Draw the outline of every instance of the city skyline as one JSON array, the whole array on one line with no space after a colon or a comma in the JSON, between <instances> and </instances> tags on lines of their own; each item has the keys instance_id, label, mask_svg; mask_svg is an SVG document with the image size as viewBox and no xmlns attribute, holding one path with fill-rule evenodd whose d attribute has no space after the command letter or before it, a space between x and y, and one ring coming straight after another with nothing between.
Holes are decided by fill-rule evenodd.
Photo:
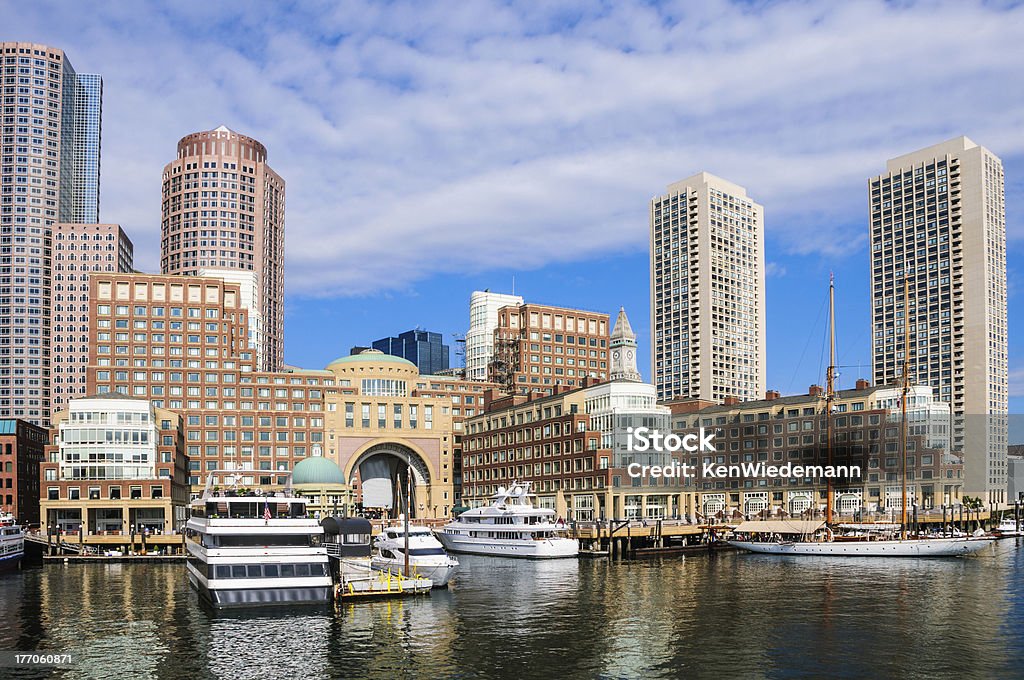
<instances>
[{"instance_id":1,"label":"city skyline","mask_svg":"<svg viewBox=\"0 0 1024 680\"><path fill-rule=\"evenodd\" d=\"M1014 350L1014 265L1020 252L1021 139L1006 123L1022 108L1015 93L995 92L1003 114L966 107L956 112L928 113L912 128L907 128L898 101L891 120L866 122L847 127L835 141L824 142L827 130L812 127L807 142L799 144L792 124L778 129L772 144L756 129L746 139L752 143L745 153L738 152L735 138L718 130L701 149L681 144L677 133L669 133L668 148L650 159L649 168L635 174L629 156L619 156L618 186L595 171L594 182L581 184L578 169L568 163L580 155L541 154L535 149L524 150L518 159L499 152L489 166L460 166L458 177L444 176L437 186L408 185L422 220L421 231L438 238L425 252L418 237L409 239L402 220L395 221L395 238L373 239L396 249L396 259L383 274L377 252L364 242L366 222L346 214L320 221L349 242L341 261L333 241L309 230L310 214L303 198L320 185L311 181L310 171L295 163L313 151L300 137L289 137L243 103L221 94L198 106L159 114L163 135L145 136L149 126L110 125L111 101L116 103L123 124L126 98L138 103L147 85L131 93L123 83L134 74L130 66L95 57L100 49L58 24L43 28L32 10L18 10L9 39L40 41L63 48L74 61L104 74L105 116L103 221L120 223L136 244L138 268L155 273L159 249L153 247L160 201L145 198L159 192L159 169L166 160L167 139L223 123L262 140L276 160L275 167L289 182L286 363L318 368L367 337L382 337L397 328L421 325L450 333L468 330L467 308L470 291L487 288L510 293L512 277L527 302L613 312L624 305L638 334L641 370L649 380L649 338L647 296L646 203L659 187L703 169L740 183L765 206L768 336L766 385L783 393L803 391L810 382L821 379L819 306L826 293L828 270L836 270L839 302L840 364L846 364L840 383L849 387L857 377L870 377L870 317L868 305L868 226L864 184L885 160L965 133L1003 158L1006 169L1010 318L1011 412L1021 410L1020 363ZM845 20L855 29L882 11L906 30L925 30L931 21L948 25L952 15L995 31L995 43L1020 21L1020 12L941 4L926 11L869 6L832 10L792 10L784 17L777 8L758 9L757 18L778 20L774 40L787 35L787 20L797 24L821 19L820 40ZM654 49L658 31L628 30L623 42L635 41L632 51L604 38L597 28L610 18L580 16L571 21L565 17L523 17L521 23L539 21L548 33L565 32L578 48L589 47L610 58L619 55L621 71L628 72L660 52L668 62L683 61L668 30L664 50ZM488 227L464 254L445 257L455 238L465 242L469 230L460 226L483 210L502 212L508 193L525 195L512 230L506 220ZM580 115L585 134L577 141L595 150L591 160L604 173L609 149L598 129L620 130L621 104L605 118L592 112L590 99ZM223 74L218 82L233 92L256 73L267 73L268 64L259 62L228 35L222 49L247 68L230 78ZM460 205L465 194L443 192L463 187L471 172L496 180L471 187L497 203L474 199L463 206L468 214L445 225L436 221L448 215L438 201ZM365 289L346 281L338 292L329 277L319 279L331 297L316 296L315 278L324 272L319 253L311 261L310 248L331 259L331 268L368 283ZM836 102L856 95L866 87L858 81L809 103L808 115L827 115ZM937 71L930 66L905 104L941 101ZM736 102L727 98L720 108L703 114L686 109L699 130L708 130L715 115L752 122L755 118L741 116ZM188 8L155 12L159 32L180 33L194 21ZM806 82L772 82L778 89L760 93L781 110L766 122L765 129L785 118L784 96ZM988 74L977 74L963 87L980 96L987 95L1006 73L995 63ZM556 185L561 196L581 195L589 206L535 200L537 184ZM325 135L327 149L352 122L323 118L311 129ZM561 182L539 172L535 181L524 184L515 168L532 171L563 160ZM392 179L373 164L362 166L381 188L392 193ZM304 90L280 106L299 106L314 112L319 104ZM835 77L851 66L844 51L836 47L836 66L823 75ZM275 89L302 76L270 69ZM468 77L479 75L489 60L465 58ZM711 32L706 50L711 57L722 50L724 36ZM726 22L745 13L732 6L720 5L714 9ZM538 41L525 41L523 50L540 50L548 67L554 57ZM101 26L101 16L86 20L84 35L112 30ZM399 84L410 65L399 58L389 79ZM393 40L370 21L355 32ZM312 329L327 330L331 343L305 341ZM431 83L414 80L404 91L421 97ZM435 54L440 46L415 41L410 49ZM427 149L414 145L411 166L424 162ZM386 161L395 150L384 143L374 164ZM642 19L651 11L630 6L620 11ZM546 115L573 109L542 101ZM160 161L151 165L147 159L149 146L159 146ZM125 145L139 146L139 152L125 167ZM141 59L124 61L146 63L140 41L128 45ZM276 17L248 18L258 31ZM137 178L111 180L111 172L124 173L127 166ZM892 86L884 74L876 74L878 92ZM669 27L684 27L701 17L682 17ZM786 165L785 182L766 172ZM418 248L420 253L414 266L402 253ZM528 128L532 135L552 120L547 117ZM489 150L499 141L493 132L484 136ZM331 209L350 209L340 197ZM362 179L349 189L366 189L369 183ZM1008 56L1021 48L1004 42ZM804 37L799 44L810 50L812 37ZM564 214L577 213L568 226ZM378 73L380 82L388 82L387 73ZM542 239L550 234L557 239L548 244ZM170 92L155 99L167 103ZM556 117L552 131L564 124ZM942 82L956 74L944 72ZM310 21L301 13L295 21ZM578 68L578 56L568 61ZM908 27L915 19L922 27ZM385 116L387 124L401 124ZM750 49L765 49L762 42ZM926 55L905 58L926 60Z\"/></svg>"}]
</instances>

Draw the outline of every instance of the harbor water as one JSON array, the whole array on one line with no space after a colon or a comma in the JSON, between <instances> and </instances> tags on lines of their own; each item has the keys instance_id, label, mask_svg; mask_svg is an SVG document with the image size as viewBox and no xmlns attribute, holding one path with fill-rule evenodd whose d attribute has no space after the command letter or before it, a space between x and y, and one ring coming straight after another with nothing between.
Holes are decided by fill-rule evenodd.
<instances>
[{"instance_id":1,"label":"harbor water","mask_svg":"<svg viewBox=\"0 0 1024 680\"><path fill-rule=\"evenodd\" d=\"M49 670L0 668L0 677L238 679L402 678L767 677L1021 677L1024 673L1024 543L1005 539L973 557L958 559L786 558L736 553L614 561L610 559L531 561L465 556L451 589L408 599L344 604L336 608L213 612L200 605L181 564L53 564L0 576L0 650L71 653L73 665Z\"/></svg>"}]
</instances>

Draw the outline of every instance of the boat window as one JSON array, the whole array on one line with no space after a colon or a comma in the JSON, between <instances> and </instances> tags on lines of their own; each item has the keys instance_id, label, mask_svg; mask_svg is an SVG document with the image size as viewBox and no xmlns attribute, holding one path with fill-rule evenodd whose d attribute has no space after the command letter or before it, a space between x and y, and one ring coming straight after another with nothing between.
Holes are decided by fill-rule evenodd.
<instances>
[{"instance_id":1,"label":"boat window","mask_svg":"<svg viewBox=\"0 0 1024 680\"><path fill-rule=\"evenodd\" d=\"M310 564L296 564L295 567L296 577L303 577L310 576Z\"/></svg>"},{"instance_id":2,"label":"boat window","mask_svg":"<svg viewBox=\"0 0 1024 680\"><path fill-rule=\"evenodd\" d=\"M246 574L246 569L244 565L234 565L231 567L232 573L232 578L245 578Z\"/></svg>"},{"instance_id":3,"label":"boat window","mask_svg":"<svg viewBox=\"0 0 1024 680\"><path fill-rule=\"evenodd\" d=\"M294 565L286 564L282 564L280 568L281 577L288 578L295 576L295 570Z\"/></svg>"},{"instance_id":4,"label":"boat window","mask_svg":"<svg viewBox=\"0 0 1024 680\"><path fill-rule=\"evenodd\" d=\"M231 578L231 566L216 566L216 578L220 579L225 578Z\"/></svg>"},{"instance_id":5,"label":"boat window","mask_svg":"<svg viewBox=\"0 0 1024 680\"><path fill-rule=\"evenodd\" d=\"M261 578L262 574L261 565L247 565L247 576L250 578Z\"/></svg>"},{"instance_id":6,"label":"boat window","mask_svg":"<svg viewBox=\"0 0 1024 680\"><path fill-rule=\"evenodd\" d=\"M274 564L267 564L263 566L264 577L269 578L275 578L279 576L279 570L278 565Z\"/></svg>"},{"instance_id":7,"label":"boat window","mask_svg":"<svg viewBox=\"0 0 1024 680\"><path fill-rule=\"evenodd\" d=\"M370 534L344 534L344 544L355 544L364 545L370 543Z\"/></svg>"}]
</instances>

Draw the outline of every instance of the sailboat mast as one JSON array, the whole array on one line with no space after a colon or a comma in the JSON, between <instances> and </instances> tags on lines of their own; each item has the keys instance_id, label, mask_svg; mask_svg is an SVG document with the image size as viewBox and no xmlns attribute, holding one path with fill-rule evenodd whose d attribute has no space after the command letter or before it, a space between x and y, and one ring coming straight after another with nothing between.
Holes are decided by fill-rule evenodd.
<instances>
[{"instance_id":1,"label":"sailboat mast","mask_svg":"<svg viewBox=\"0 0 1024 680\"><path fill-rule=\"evenodd\" d=\"M832 404L834 396L835 344L834 295L834 274L830 274L829 303L829 326L830 344L829 363L826 374L826 421L827 465L831 468L833 461L832 434ZM831 525L833 519L833 507L834 491L831 477L827 477L826 522Z\"/></svg>"},{"instance_id":2,"label":"sailboat mast","mask_svg":"<svg viewBox=\"0 0 1024 680\"><path fill-rule=\"evenodd\" d=\"M909 389L909 363L910 349L909 340L910 336L909 327L910 320L909 309L909 288L908 279L904 278L904 355L902 385L900 442L902 481L901 528L901 538L906 541L907 535L907 453L906 449L907 441L907 400Z\"/></svg>"}]
</instances>

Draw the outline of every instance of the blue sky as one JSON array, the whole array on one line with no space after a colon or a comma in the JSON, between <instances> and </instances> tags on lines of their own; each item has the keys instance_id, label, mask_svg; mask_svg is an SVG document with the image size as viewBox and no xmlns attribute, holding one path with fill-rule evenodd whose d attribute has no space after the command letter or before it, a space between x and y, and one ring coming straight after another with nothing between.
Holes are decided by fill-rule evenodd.
<instances>
[{"instance_id":1,"label":"blue sky","mask_svg":"<svg viewBox=\"0 0 1024 680\"><path fill-rule=\"evenodd\" d=\"M155 272L159 265L160 174L181 135L223 124L265 142L271 164L287 181L286 359L296 365L318 368L355 345L417 326L446 333L465 332L472 289L515 290L531 301L613 312L624 305L641 340L640 367L648 375L647 205L666 185L703 169L741 184L765 209L768 280L768 385L785 393L802 391L821 376L822 307L830 270L836 272L841 385L870 374L866 179L884 170L886 159L963 133L1002 157L1006 171L1010 310L1011 412L1024 413L1019 267L1024 245L1024 93L1019 82L1024 56L1024 7L1012 3L932 2L439 3L283 2L64 3L0 1L3 39L43 42L64 48L79 72L100 72L105 78L101 219L122 224L136 244L136 267Z\"/></svg>"}]
</instances>

